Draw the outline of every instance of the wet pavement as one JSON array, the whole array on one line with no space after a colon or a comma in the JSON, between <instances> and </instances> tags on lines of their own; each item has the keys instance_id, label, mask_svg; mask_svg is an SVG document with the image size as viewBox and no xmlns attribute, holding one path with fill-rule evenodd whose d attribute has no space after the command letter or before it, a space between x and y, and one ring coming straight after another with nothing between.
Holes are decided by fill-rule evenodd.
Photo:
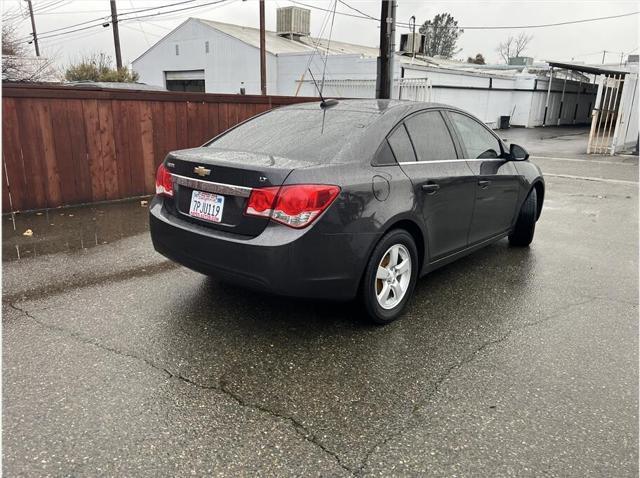
<instances>
[{"instance_id":1,"label":"wet pavement","mask_svg":"<svg viewBox=\"0 0 640 478\"><path fill-rule=\"evenodd\" d=\"M422 278L404 318L386 327L372 327L362 320L359 305L287 300L230 287L170 263L153 252L146 230L146 209L139 201L56 212L54 226L35 214L16 216L17 231L7 231L11 217L3 217L3 471L9 476L195 475L334 476L638 476L638 158L615 158L607 165L602 156L584 162L568 154L565 159L540 160L544 171L549 170L545 207L530 249L510 248L504 240ZM34 235L21 236L28 227Z\"/></svg>"}]
</instances>

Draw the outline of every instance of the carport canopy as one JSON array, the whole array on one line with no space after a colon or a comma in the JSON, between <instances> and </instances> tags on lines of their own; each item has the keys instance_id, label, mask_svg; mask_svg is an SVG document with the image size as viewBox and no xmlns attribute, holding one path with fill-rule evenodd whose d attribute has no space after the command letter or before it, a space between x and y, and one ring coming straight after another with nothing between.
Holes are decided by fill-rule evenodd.
<instances>
[{"instance_id":1,"label":"carport canopy","mask_svg":"<svg viewBox=\"0 0 640 478\"><path fill-rule=\"evenodd\" d=\"M547 61L549 68L549 81L543 123L546 124L548 108L554 69L567 70L604 77L603 81L599 85L592 116L591 127L587 149L587 153L602 154L608 152L614 154L620 119L619 114L621 98L621 88L624 82L625 76L631 72L629 68L606 65L599 66L568 62Z\"/></svg>"},{"instance_id":2,"label":"carport canopy","mask_svg":"<svg viewBox=\"0 0 640 478\"><path fill-rule=\"evenodd\" d=\"M597 66L568 62L561 62L547 61L547 62L551 68L556 68L581 72L590 74L599 75L615 74L616 75L629 73L629 71L623 68L617 68L609 66Z\"/></svg>"}]
</instances>

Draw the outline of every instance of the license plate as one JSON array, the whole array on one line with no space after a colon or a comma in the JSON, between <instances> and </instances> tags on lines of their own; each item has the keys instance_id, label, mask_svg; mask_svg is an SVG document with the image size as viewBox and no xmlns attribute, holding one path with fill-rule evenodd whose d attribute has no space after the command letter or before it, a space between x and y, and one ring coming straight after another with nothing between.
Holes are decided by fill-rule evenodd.
<instances>
[{"instance_id":1,"label":"license plate","mask_svg":"<svg viewBox=\"0 0 640 478\"><path fill-rule=\"evenodd\" d=\"M192 194L189 215L201 219L213 222L221 222L224 204L224 196L214 194L206 192L193 190Z\"/></svg>"}]
</instances>

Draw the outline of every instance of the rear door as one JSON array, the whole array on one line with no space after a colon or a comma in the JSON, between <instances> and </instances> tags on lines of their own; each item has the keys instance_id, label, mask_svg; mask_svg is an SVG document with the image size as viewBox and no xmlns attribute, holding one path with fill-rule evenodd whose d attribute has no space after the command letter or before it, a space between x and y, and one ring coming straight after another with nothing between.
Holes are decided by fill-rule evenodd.
<instances>
[{"instance_id":1,"label":"rear door","mask_svg":"<svg viewBox=\"0 0 640 478\"><path fill-rule=\"evenodd\" d=\"M412 182L417 200L419 210L423 217L426 227L430 262L467 247L467 235L472 215L475 190L475 177L465 161L458 158L458 153L452 136L440 112L435 109L412 114L389 135L389 142L398 162Z\"/></svg>"},{"instance_id":2,"label":"rear door","mask_svg":"<svg viewBox=\"0 0 640 478\"><path fill-rule=\"evenodd\" d=\"M447 114L464 150L464 156L477 179L477 183L475 187L475 206L469 234L469 243L473 244L504 232L510 228L515 215L520 185L520 178L513 163L506 159L501 143L492 131L483 124L470 116L455 111L446 111Z\"/></svg>"}]
</instances>

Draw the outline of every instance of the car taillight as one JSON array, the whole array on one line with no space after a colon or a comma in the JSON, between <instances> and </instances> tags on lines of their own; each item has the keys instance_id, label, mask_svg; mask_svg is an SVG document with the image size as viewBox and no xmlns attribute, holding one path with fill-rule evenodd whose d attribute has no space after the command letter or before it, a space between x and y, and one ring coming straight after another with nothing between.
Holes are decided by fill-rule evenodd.
<instances>
[{"instance_id":1,"label":"car taillight","mask_svg":"<svg viewBox=\"0 0 640 478\"><path fill-rule=\"evenodd\" d=\"M173 183L170 171L161 163L157 170L155 186L157 195L165 196L169 197L173 197Z\"/></svg>"},{"instance_id":2,"label":"car taillight","mask_svg":"<svg viewBox=\"0 0 640 478\"><path fill-rule=\"evenodd\" d=\"M249 215L269 217L273 220L294 228L303 228L310 224L330 205L340 192L340 187L331 185L306 184L304 185L288 185L280 187L272 187L253 189L248 201L245 213Z\"/></svg>"}]
</instances>

